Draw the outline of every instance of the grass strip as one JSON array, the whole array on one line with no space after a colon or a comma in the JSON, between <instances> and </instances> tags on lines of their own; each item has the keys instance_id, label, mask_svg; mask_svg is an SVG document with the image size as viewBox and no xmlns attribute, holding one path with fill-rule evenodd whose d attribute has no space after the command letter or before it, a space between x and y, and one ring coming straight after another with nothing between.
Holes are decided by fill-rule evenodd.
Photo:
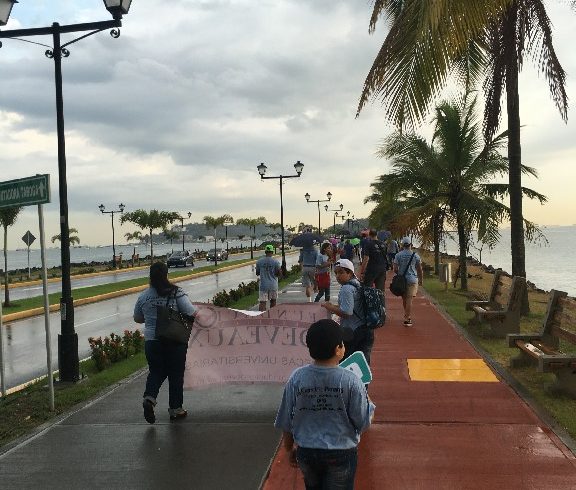
<instances>
[{"instance_id":1,"label":"grass strip","mask_svg":"<svg viewBox=\"0 0 576 490\"><path fill-rule=\"evenodd\" d=\"M0 399L0 448L36 430L41 426L72 409L77 405L89 401L122 380L142 369L147 365L144 353L139 353L125 360L112 364L102 371L97 370L91 358L80 363L80 372L85 376L80 383L55 383L55 411L50 411L48 384L46 379L33 383L22 390ZM256 292L237 300L231 307L238 309L251 309L258 301L258 293ZM286 286L298 277L299 273L290 274L279 281L279 288ZM125 287L123 283L110 284L108 292L117 290ZM177 277L178 272L171 272L170 279ZM180 275L186 275L190 272L180 271ZM148 279L143 277L143 284L147 283ZM211 269L207 267L200 270Z\"/></svg>"}]
</instances>

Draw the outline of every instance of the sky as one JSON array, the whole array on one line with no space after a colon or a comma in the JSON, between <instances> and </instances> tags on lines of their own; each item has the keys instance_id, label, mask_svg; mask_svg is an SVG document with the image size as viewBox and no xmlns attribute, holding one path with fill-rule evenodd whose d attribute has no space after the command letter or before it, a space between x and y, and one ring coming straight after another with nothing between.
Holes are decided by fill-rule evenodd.
<instances>
[{"instance_id":1,"label":"sky","mask_svg":"<svg viewBox=\"0 0 576 490\"><path fill-rule=\"evenodd\" d=\"M372 2L365 0L175 0L168 2L133 0L129 14L124 17L120 38L114 39L105 31L70 45L70 56L63 60L69 226L76 228L82 245L107 245L112 239L110 216L98 212L101 202L110 211L123 202L127 211L154 209L192 214L190 222L201 222L204 216L231 215L234 219L264 216L270 222L280 222L279 179L260 181L256 166L264 161L271 176L295 174L293 166L299 159L305 166L300 178L283 180L284 224L318 223L317 203L307 203L303 195L309 192L311 200L324 199L331 192L330 210L342 205L352 216L367 218L372 206L362 204L377 176L390 171L389 163L375 156L377 146L393 129L385 122L383 109L377 100L354 118L363 82L387 31L382 22L373 35L367 34ZM0 182L39 174L50 174L52 202L43 206L47 241L59 231L57 148L53 61L44 56L45 47L5 38L0 55ZM525 201L524 217L542 225L575 225L576 139L574 135L575 109L570 107L568 124L564 123L549 96L547 84L527 59L520 81L523 163L537 168L540 178L525 178L523 184L549 196L546 206ZM14 6L7 29L23 28L106 20L110 18L101 0L22 0ZM576 95L576 59L571 51L575 15L561 0L546 2L554 27L554 44L567 75L567 93L572 101ZM8 233L8 249L26 247L20 238L29 230L38 237L38 208L26 207ZM129 223L116 227L116 243L125 243L124 234L138 229ZM332 224L334 213L321 209L322 228ZM49 36L27 39L50 45ZM420 132L428 135L431 127L425 124ZM62 42L74 39L74 35L65 35Z\"/></svg>"}]
</instances>

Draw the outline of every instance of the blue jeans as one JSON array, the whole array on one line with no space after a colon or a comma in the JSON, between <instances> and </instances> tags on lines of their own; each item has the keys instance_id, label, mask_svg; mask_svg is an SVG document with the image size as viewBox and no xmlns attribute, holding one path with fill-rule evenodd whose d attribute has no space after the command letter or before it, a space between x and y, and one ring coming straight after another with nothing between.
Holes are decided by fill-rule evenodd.
<instances>
[{"instance_id":1,"label":"blue jeans","mask_svg":"<svg viewBox=\"0 0 576 490\"><path fill-rule=\"evenodd\" d=\"M353 490L357 463L357 448L337 450L319 449L297 447L297 460L304 477L305 485L307 490Z\"/></svg>"},{"instance_id":2,"label":"blue jeans","mask_svg":"<svg viewBox=\"0 0 576 490\"><path fill-rule=\"evenodd\" d=\"M145 341L145 353L149 368L144 397L150 397L156 400L161 386L166 378L168 378L169 384L169 408L174 409L181 408L183 403L183 389L184 373L186 360L187 344L166 341L154 340Z\"/></svg>"}]
</instances>

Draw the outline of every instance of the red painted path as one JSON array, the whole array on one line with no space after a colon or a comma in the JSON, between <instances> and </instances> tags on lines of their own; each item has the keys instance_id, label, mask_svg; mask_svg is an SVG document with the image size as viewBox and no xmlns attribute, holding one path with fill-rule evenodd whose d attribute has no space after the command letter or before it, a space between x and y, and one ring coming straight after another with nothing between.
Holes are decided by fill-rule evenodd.
<instances>
[{"instance_id":1,"label":"red painted path","mask_svg":"<svg viewBox=\"0 0 576 490\"><path fill-rule=\"evenodd\" d=\"M403 327L401 299L387 295L387 325L377 332L372 359L373 381L368 392L377 407L373 424L363 436L360 444L356 488L361 490L376 489L458 489L563 489L576 489L576 460L573 454L517 394L501 379L497 382L459 382L411 381L406 359L480 359L479 355L469 343L426 297L419 294L413 304L413 327ZM299 470L289 467L286 453L280 445L263 490L305 489Z\"/></svg>"}]
</instances>

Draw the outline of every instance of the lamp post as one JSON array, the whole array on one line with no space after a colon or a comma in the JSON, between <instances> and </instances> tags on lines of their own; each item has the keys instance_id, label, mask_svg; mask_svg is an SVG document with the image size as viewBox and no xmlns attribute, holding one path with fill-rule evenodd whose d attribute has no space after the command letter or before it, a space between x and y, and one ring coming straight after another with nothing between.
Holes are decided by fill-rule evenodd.
<instances>
[{"instance_id":1,"label":"lamp post","mask_svg":"<svg viewBox=\"0 0 576 490\"><path fill-rule=\"evenodd\" d=\"M102 204L99 205L99 209L102 214L111 214L112 237L113 257L112 264L115 269L116 267L116 263L115 242L114 219L114 214L119 212L123 213L125 206L122 202L118 207L118 210L105 211L105 206Z\"/></svg>"},{"instance_id":2,"label":"lamp post","mask_svg":"<svg viewBox=\"0 0 576 490\"><path fill-rule=\"evenodd\" d=\"M318 233L320 236L321 232L321 226L320 207L320 203L323 202L328 202L330 201L332 196L331 192L327 192L327 199L325 200L312 200L311 201L310 196L307 192L304 197L308 203L314 202L317 203L318 211Z\"/></svg>"},{"instance_id":3,"label":"lamp post","mask_svg":"<svg viewBox=\"0 0 576 490\"><path fill-rule=\"evenodd\" d=\"M66 169L65 142L61 59L68 57L70 53L66 47L80 40L107 29L111 29L111 37L118 38L120 34L121 20L123 15L128 13L132 0L104 0L105 7L112 14L113 20L67 25L60 26L56 21L49 27L22 29L16 29L5 31L0 31L0 39L51 35L53 40L53 47L31 41L21 40L47 47L44 55L54 60L55 74L56 111L58 158L60 221L62 281L62 296L60 300L61 332L58 338L59 366L60 381L78 382L79 376L78 337L74 328L74 315L70 276L70 250ZM13 6L16 0L0 0L0 25L6 25ZM61 34L81 32L90 31L90 32L61 45Z\"/></svg>"},{"instance_id":4,"label":"lamp post","mask_svg":"<svg viewBox=\"0 0 576 490\"><path fill-rule=\"evenodd\" d=\"M343 204L339 204L339 209L328 209L328 205L325 205L324 207L327 213L328 212L336 212L334 213L333 222L333 232L334 236L336 235L335 230L336 232L336 217L340 215L338 213L342 211L343 209Z\"/></svg>"},{"instance_id":5,"label":"lamp post","mask_svg":"<svg viewBox=\"0 0 576 490\"><path fill-rule=\"evenodd\" d=\"M179 218L180 222L181 220L182 239L182 251L185 251L185 242L184 225L184 221L185 217L181 216ZM190 212L187 213L188 217L189 218L190 218L192 213Z\"/></svg>"},{"instance_id":6,"label":"lamp post","mask_svg":"<svg viewBox=\"0 0 576 490\"><path fill-rule=\"evenodd\" d=\"M297 174L293 175L265 176L268 167L263 163L260 163L257 167L261 180L270 179L278 179L280 184L280 213L281 235L281 245L282 265L281 263L282 274L285 278L287 271L285 253L285 238L283 210L283 179L292 178L300 178L304 165L299 160L293 165Z\"/></svg>"},{"instance_id":7,"label":"lamp post","mask_svg":"<svg viewBox=\"0 0 576 490\"><path fill-rule=\"evenodd\" d=\"M224 219L224 223L223 224L225 228L225 234L226 248L227 254L229 253L228 234L228 226L232 225L233 223L233 219L229 216L228 216Z\"/></svg>"}]
</instances>

